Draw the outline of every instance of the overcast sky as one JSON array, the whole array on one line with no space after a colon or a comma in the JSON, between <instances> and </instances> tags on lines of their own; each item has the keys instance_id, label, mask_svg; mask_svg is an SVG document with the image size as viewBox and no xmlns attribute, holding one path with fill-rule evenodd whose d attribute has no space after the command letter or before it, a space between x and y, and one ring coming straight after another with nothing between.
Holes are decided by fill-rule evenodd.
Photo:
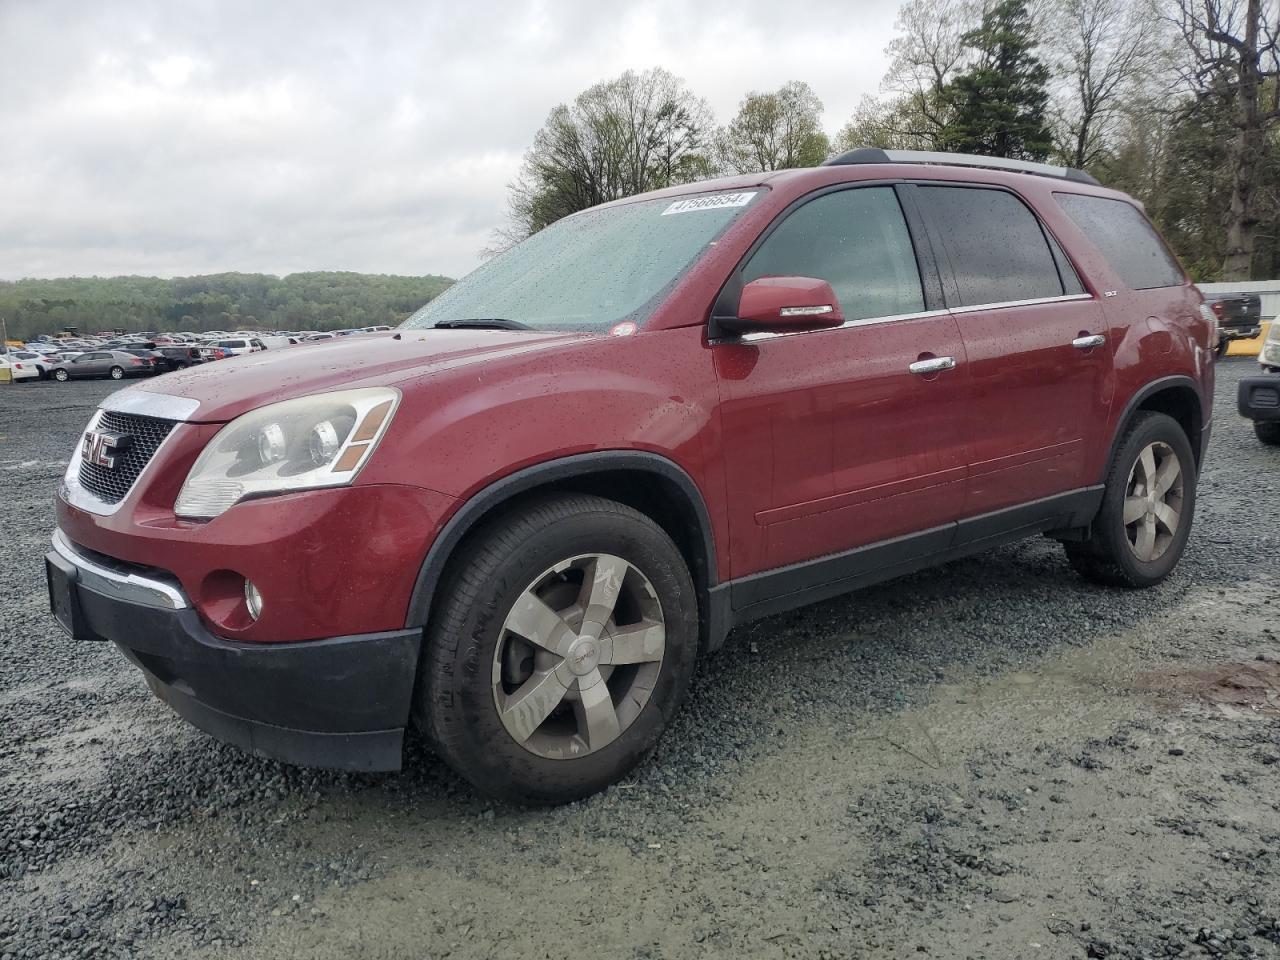
<instances>
[{"instance_id":1,"label":"overcast sky","mask_svg":"<svg viewBox=\"0 0 1280 960\"><path fill-rule=\"evenodd\" d=\"M460 276L475 266L491 232L503 220L507 190L526 148L551 109L596 82L631 68L666 67L707 100L723 123L747 91L772 89L791 79L807 81L826 104L825 125L832 134L845 122L862 94L877 91L897 4L870 0L767 2L760 0L589 0L338 2L139 0L0 0L0 278L137 273L166 276L234 270L278 273L322 269Z\"/></svg>"}]
</instances>

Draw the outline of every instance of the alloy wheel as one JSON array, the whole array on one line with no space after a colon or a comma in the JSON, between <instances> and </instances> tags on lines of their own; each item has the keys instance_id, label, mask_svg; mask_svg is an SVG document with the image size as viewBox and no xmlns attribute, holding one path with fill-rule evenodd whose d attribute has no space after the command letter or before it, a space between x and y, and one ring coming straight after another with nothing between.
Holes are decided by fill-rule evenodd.
<instances>
[{"instance_id":1,"label":"alloy wheel","mask_svg":"<svg viewBox=\"0 0 1280 960\"><path fill-rule=\"evenodd\" d=\"M667 636L660 603L651 582L635 565L610 554L586 554L567 559L544 571L520 594L505 619L492 663L492 691L497 712L507 732L527 751L548 759L573 759L596 752L615 740L636 720L647 703L661 671Z\"/></svg>"},{"instance_id":2,"label":"alloy wheel","mask_svg":"<svg viewBox=\"0 0 1280 960\"><path fill-rule=\"evenodd\" d=\"M1135 557L1140 561L1149 562L1157 560L1166 552L1176 536L1180 523L1183 504L1184 484L1180 462L1174 450L1166 443L1157 440L1144 448L1130 471L1123 508L1123 520L1127 542Z\"/></svg>"}]
</instances>

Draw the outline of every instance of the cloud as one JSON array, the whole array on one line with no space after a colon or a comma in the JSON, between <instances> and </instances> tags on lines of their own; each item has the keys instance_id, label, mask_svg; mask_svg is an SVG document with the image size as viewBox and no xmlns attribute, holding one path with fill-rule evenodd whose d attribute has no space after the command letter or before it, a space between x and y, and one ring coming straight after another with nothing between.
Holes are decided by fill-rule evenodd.
<instances>
[{"instance_id":1,"label":"cloud","mask_svg":"<svg viewBox=\"0 0 1280 960\"><path fill-rule=\"evenodd\" d=\"M626 4L581 0L529 0L523 3L369 2L214 2L210 0L141 0L130 4L42 3L0 3L0 123L9 135L0 151L0 277L133 273L171 275L230 270L284 272L317 269L461 275L477 264L479 251L505 216L506 192L527 146L553 106L628 68L665 67L682 76L725 122L745 94L801 78L826 102L826 124L832 133L846 120L861 94L877 89L895 12L891 5L818 1L779 7L761 0L639 0Z\"/></svg>"}]
</instances>

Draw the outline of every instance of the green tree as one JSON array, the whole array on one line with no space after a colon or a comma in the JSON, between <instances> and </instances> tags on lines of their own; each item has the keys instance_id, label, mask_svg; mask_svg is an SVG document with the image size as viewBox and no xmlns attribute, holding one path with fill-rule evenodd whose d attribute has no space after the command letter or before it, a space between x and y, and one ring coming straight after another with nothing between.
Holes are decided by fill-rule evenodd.
<instances>
[{"instance_id":1,"label":"green tree","mask_svg":"<svg viewBox=\"0 0 1280 960\"><path fill-rule=\"evenodd\" d=\"M830 141L821 128L822 102L806 83L793 81L770 93L751 93L742 101L737 115L718 135L718 152L724 168L739 173L766 172L783 169L814 166L822 162L830 151Z\"/></svg>"},{"instance_id":2,"label":"green tree","mask_svg":"<svg viewBox=\"0 0 1280 960\"><path fill-rule=\"evenodd\" d=\"M973 63L942 89L949 116L939 138L944 150L1020 159L1044 160L1054 146L1046 121L1049 70L1034 53L1037 43L1026 0L1003 0L985 11L980 26L962 36L962 44L977 55Z\"/></svg>"},{"instance_id":3,"label":"green tree","mask_svg":"<svg viewBox=\"0 0 1280 960\"><path fill-rule=\"evenodd\" d=\"M705 101L692 94L680 79L660 67L639 73L628 71L615 79L596 84L577 96L572 104L554 108L524 159L520 177L510 188L510 225L494 238L499 247L520 239L569 214L603 202L710 176L715 171L710 154L712 123L710 110Z\"/></svg>"}]
</instances>

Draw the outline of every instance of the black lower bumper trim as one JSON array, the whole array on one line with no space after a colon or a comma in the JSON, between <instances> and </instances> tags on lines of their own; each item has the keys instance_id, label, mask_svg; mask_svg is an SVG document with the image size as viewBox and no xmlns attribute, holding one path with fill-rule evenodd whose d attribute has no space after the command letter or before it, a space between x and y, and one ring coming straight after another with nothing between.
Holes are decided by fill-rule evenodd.
<instances>
[{"instance_id":1,"label":"black lower bumper trim","mask_svg":"<svg viewBox=\"0 0 1280 960\"><path fill-rule=\"evenodd\" d=\"M411 629L290 643L251 643L228 641L209 632L193 609L164 609L105 595L78 582L77 568L51 552L47 565L51 602L58 619L78 640L114 642L142 672L153 692L193 725L256 754L303 765L362 771L399 770L404 729L408 724L422 630Z\"/></svg>"},{"instance_id":2,"label":"black lower bumper trim","mask_svg":"<svg viewBox=\"0 0 1280 960\"><path fill-rule=\"evenodd\" d=\"M143 668L144 676L153 693L189 723L220 740L238 747L251 754L305 766L364 772L393 771L401 768L404 727L385 730L343 733L302 730L277 726L230 715L203 703L172 685L166 684ZM131 651L121 648L128 657Z\"/></svg>"},{"instance_id":3,"label":"black lower bumper trim","mask_svg":"<svg viewBox=\"0 0 1280 960\"><path fill-rule=\"evenodd\" d=\"M1280 420L1280 376L1272 375L1243 377L1238 384L1237 402L1239 414L1243 417L1257 421L1271 421Z\"/></svg>"}]
</instances>

